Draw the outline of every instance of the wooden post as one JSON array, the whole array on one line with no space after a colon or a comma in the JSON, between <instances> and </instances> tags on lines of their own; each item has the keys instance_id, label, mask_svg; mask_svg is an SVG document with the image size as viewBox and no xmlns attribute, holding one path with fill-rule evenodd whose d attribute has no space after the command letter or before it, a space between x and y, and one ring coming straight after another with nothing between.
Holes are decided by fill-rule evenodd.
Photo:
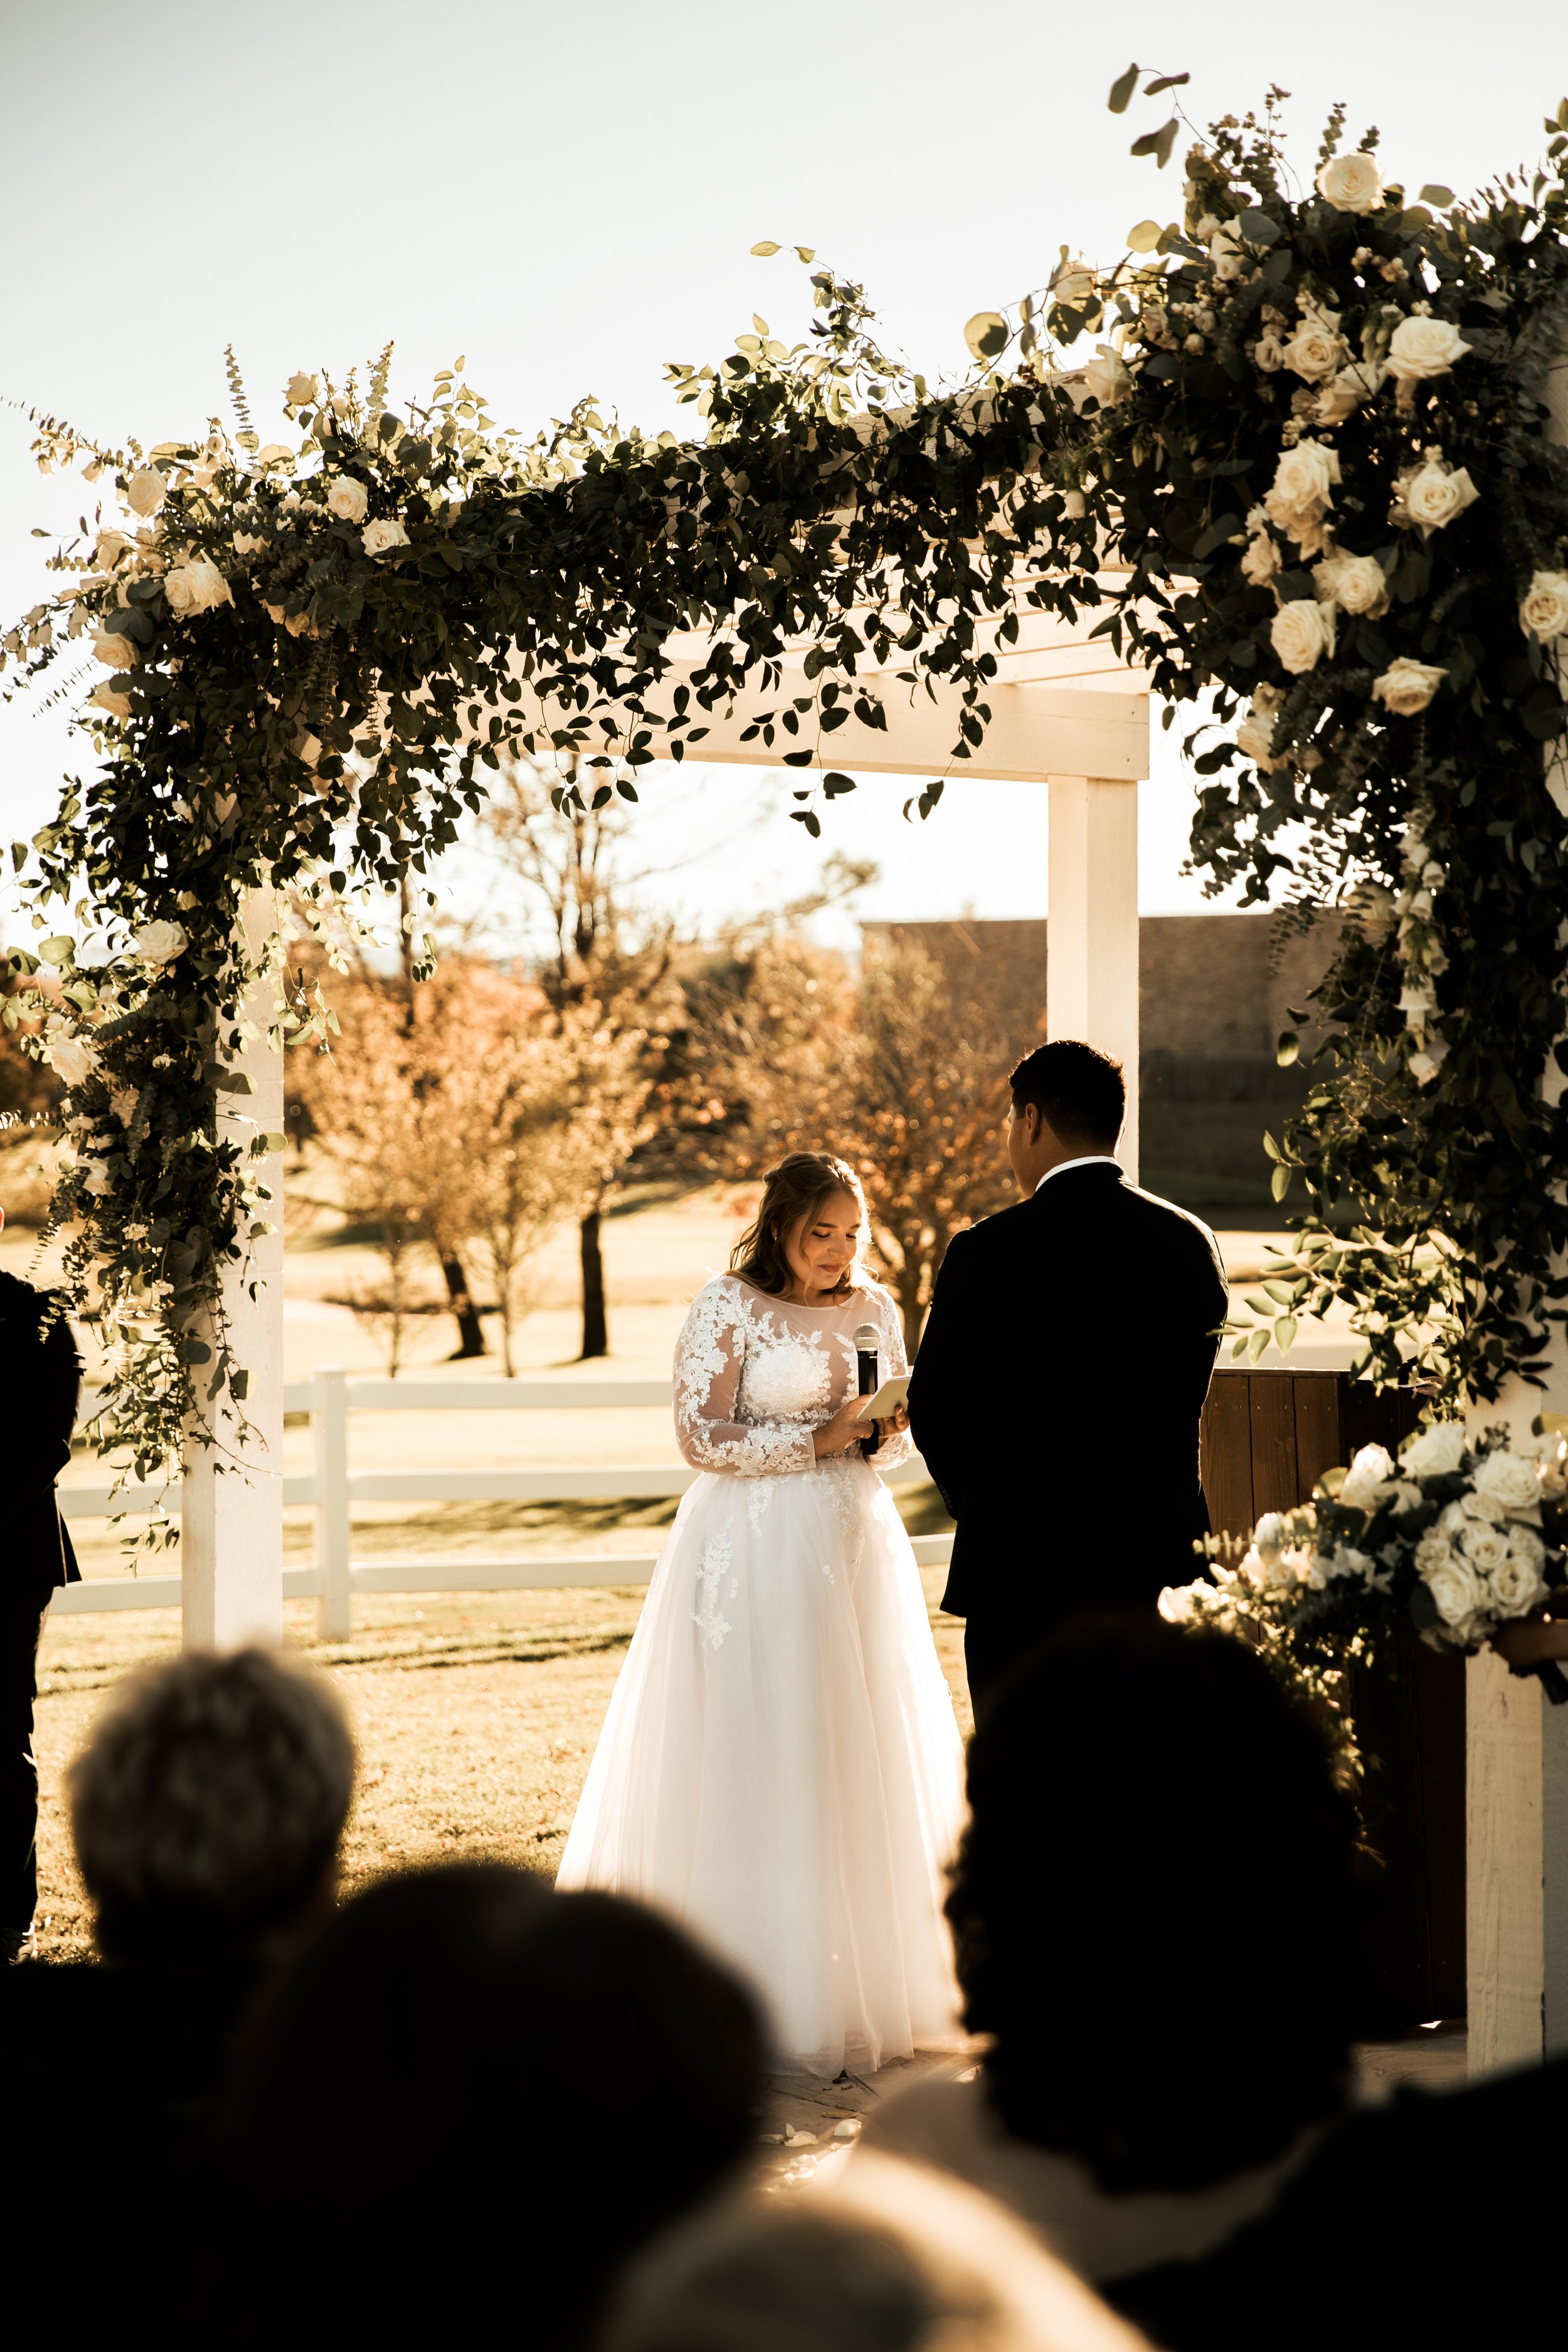
<instances>
[{"instance_id":1,"label":"wooden post","mask_svg":"<svg viewBox=\"0 0 1568 2352\"><path fill-rule=\"evenodd\" d=\"M282 1639L282 1439L283 1435L282 1173L280 1155L269 1154L260 1165L272 1198L267 1218L273 1230L250 1244L250 1265L227 1269L222 1288L231 1345L248 1379L242 1409L225 1397L214 1404L213 1444L188 1441L184 1469L181 1549L183 1627L185 1646L227 1648ZM283 1126L283 1060L268 1041L275 1018L275 982L268 978L254 984L244 1002L244 1024L249 1033L231 1066L249 1079L249 1093L219 1093L217 1132L247 1151L257 1132L281 1132ZM276 900L271 891L257 891L247 901L244 922L250 955L258 958L276 927Z\"/></svg>"},{"instance_id":2,"label":"wooden post","mask_svg":"<svg viewBox=\"0 0 1568 2352\"><path fill-rule=\"evenodd\" d=\"M1468 2064L1471 2074L1539 2061L1568 2049L1568 1706L1552 1706L1536 1678L1515 1678L1494 1653L1467 1662L1467 1727ZM1546 1350L1549 1367L1545 1391L1511 1381L1499 1403L1472 1408L1472 1427L1505 1420L1522 1440L1537 1412L1568 1411L1568 1334L1554 1325ZM1565 358L1550 378L1551 438L1568 443L1568 363ZM1568 817L1568 759L1560 738L1548 755L1548 785L1561 811ZM1565 1081L1552 1061L1542 1081L1548 1099L1560 1099Z\"/></svg>"},{"instance_id":3,"label":"wooden post","mask_svg":"<svg viewBox=\"0 0 1568 2352\"><path fill-rule=\"evenodd\" d=\"M1047 1030L1050 1038L1077 1037L1115 1055L1122 1064L1127 1080L1127 1119L1119 1155L1129 1178L1136 1183L1139 1171L1139 946L1136 781L1052 776L1049 780Z\"/></svg>"}]
</instances>

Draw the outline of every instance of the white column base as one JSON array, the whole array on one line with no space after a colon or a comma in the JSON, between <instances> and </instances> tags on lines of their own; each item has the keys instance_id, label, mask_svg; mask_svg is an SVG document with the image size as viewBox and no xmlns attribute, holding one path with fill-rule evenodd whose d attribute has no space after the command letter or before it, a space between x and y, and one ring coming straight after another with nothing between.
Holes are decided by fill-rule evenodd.
<instances>
[{"instance_id":1,"label":"white column base","mask_svg":"<svg viewBox=\"0 0 1568 2352\"><path fill-rule=\"evenodd\" d=\"M1489 1650L1466 1662L1468 1867L1468 2071L1473 2074L1532 2063L1568 2049L1568 1706L1552 1706L1537 1679L1513 1676L1501 1658Z\"/></svg>"}]
</instances>

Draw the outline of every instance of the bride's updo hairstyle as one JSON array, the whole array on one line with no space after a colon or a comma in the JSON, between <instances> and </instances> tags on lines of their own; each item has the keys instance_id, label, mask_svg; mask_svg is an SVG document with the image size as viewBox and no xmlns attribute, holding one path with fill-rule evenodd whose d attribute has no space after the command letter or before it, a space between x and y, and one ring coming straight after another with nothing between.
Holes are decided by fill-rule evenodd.
<instances>
[{"instance_id":1,"label":"bride's updo hairstyle","mask_svg":"<svg viewBox=\"0 0 1568 2352\"><path fill-rule=\"evenodd\" d=\"M785 1253L788 1239L816 1223L825 1202L836 1192L847 1192L858 1205L863 1237L866 1213L862 1188L854 1169L835 1154L792 1152L766 1173L759 1212L731 1252L729 1269L765 1294L779 1296L788 1290L795 1278ZM864 1278L859 1244L841 1280L829 1297L847 1297Z\"/></svg>"}]
</instances>

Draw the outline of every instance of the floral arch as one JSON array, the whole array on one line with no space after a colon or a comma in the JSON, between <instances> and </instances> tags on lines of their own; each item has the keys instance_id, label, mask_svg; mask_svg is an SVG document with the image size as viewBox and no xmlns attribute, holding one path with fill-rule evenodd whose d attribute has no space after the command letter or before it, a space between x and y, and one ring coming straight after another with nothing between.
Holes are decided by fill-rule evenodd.
<instances>
[{"instance_id":1,"label":"floral arch","mask_svg":"<svg viewBox=\"0 0 1568 2352\"><path fill-rule=\"evenodd\" d=\"M399 411L388 404L389 350L362 381L300 373L289 385L289 441L262 444L230 357L237 429L195 443L110 448L50 416L37 419L38 460L110 485L123 516L51 558L72 580L3 640L21 682L37 678L87 631L105 673L79 713L99 764L15 860L47 934L15 960L35 981L6 1018L42 1017L38 1048L67 1083L76 1157L55 1202L77 1302L92 1287L115 1353L104 1423L151 1475L245 1378L222 1328L222 1283L268 1223L257 1180L268 1141L222 1116L247 994L269 952L240 919L258 887L326 896L425 874L507 746L580 754L599 795L738 718L802 774L795 814L807 826L852 778L824 765L844 727L883 731L903 698L939 697L953 719L948 774L974 761L992 721L998 659L1031 612L1092 623L1175 707L1212 698L1190 740L1201 781L1192 856L1215 885L1352 916L1315 1008L1324 1034L1305 1111L1278 1143L1277 1192L1300 1181L1299 1253L1270 1289L1281 1344L1301 1313L1347 1298L1377 1377L1417 1355L1448 1398L1539 1375L1567 1296L1566 1117L1551 1083L1565 1024L1560 932L1568 854L1546 754L1564 724L1555 659L1568 626L1568 456L1549 432L1568 279L1568 102L1550 120L1547 164L1468 201L1384 184L1373 132L1344 152L1338 110L1304 193L1292 184L1272 113L1222 122L1191 146L1180 220L1140 223L1114 268L1063 260L1046 289L969 323L973 381L941 395L880 349L862 292L801 249L817 314L808 341L786 348L759 318L719 366L670 371L702 437L626 431L586 404L532 444L499 431L458 365ZM49 909L87 900L115 950L89 970ZM285 1002L279 1036L321 1031L321 1007ZM1085 370L1065 373L1056 355L1087 332L1103 340ZM1177 123L1137 142L1166 160Z\"/></svg>"}]
</instances>

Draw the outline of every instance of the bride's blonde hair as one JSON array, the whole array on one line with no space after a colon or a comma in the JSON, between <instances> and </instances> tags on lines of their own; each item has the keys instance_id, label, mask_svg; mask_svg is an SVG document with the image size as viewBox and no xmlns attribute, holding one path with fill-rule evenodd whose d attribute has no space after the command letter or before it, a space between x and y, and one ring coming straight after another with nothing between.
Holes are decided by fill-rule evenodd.
<instances>
[{"instance_id":1,"label":"bride's blonde hair","mask_svg":"<svg viewBox=\"0 0 1568 2352\"><path fill-rule=\"evenodd\" d=\"M780 1295L790 1287L795 1278L786 1255L787 1238L815 1223L826 1201L837 1191L848 1193L858 1204L860 1224L854 1258L830 1296L846 1297L866 1278L862 1260L866 1216L865 1200L859 1180L849 1163L833 1154L800 1151L789 1154L765 1175L758 1213L731 1252L729 1269L768 1295Z\"/></svg>"}]
</instances>

